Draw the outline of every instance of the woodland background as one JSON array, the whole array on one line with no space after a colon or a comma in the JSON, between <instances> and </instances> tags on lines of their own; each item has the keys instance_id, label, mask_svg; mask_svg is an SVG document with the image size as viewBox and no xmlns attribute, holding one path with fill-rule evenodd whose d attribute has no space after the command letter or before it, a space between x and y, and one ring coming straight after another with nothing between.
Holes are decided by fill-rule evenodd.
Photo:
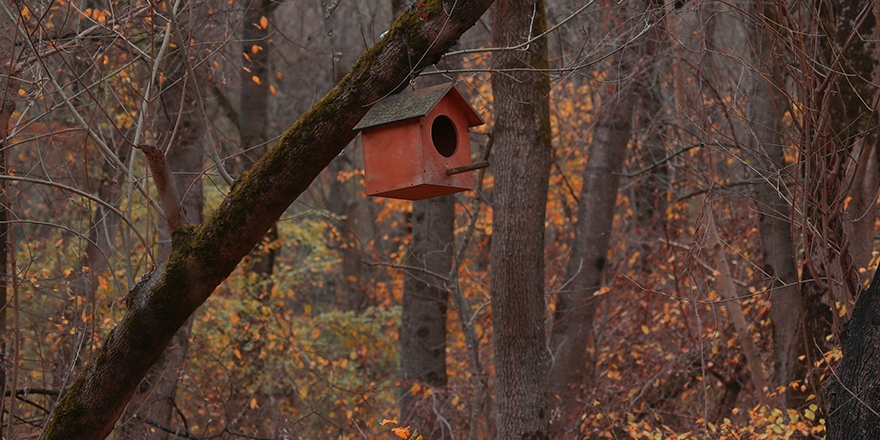
<instances>
[{"instance_id":1,"label":"woodland background","mask_svg":"<svg viewBox=\"0 0 880 440\"><path fill-rule=\"evenodd\" d=\"M423 59L413 59L410 74L393 89L409 89L453 81L488 124L471 130L474 161L488 157L490 168L474 173L475 191L417 202L365 197L359 138L349 144L281 216L259 244L184 325L138 387L109 436L118 439L524 438L844 438L847 427L869 433L877 420L877 326L871 319L875 288L863 294L877 265L877 202L880 179L877 139L878 4L849 1L594 0L498 1L439 62L416 77ZM144 153L156 146L170 169L186 223L199 224L225 203L223 198L294 122L321 100L400 15L429 23L456 2L208 0L196 1L10 0L0 3L1 114L0 289L3 293L2 429L4 438L44 438L53 406L90 363L136 299L126 294L169 256L175 222ZM848 351L841 345L857 339L865 315L868 345Z\"/></svg>"}]
</instances>

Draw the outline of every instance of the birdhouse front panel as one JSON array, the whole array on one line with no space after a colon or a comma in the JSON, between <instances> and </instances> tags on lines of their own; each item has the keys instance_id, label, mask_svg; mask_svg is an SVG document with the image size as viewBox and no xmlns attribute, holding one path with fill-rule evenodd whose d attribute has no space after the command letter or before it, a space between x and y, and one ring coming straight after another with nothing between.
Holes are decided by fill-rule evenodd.
<instances>
[{"instance_id":1,"label":"birdhouse front panel","mask_svg":"<svg viewBox=\"0 0 880 440\"><path fill-rule=\"evenodd\" d=\"M467 165L471 163L470 139L467 121L450 100L442 100L437 105L426 117L420 119L422 139L422 148L425 183L453 188L458 188L455 192L472 189L473 176L469 173L447 175L446 170Z\"/></svg>"},{"instance_id":2,"label":"birdhouse front panel","mask_svg":"<svg viewBox=\"0 0 880 440\"><path fill-rule=\"evenodd\" d=\"M472 177L470 173L450 174L446 170L469 165L471 152L468 130L470 126L478 125L482 122L451 84L418 90L408 94L394 95L376 104L355 129L362 129L366 191L368 195L413 200L418 200L472 189Z\"/></svg>"}]
</instances>

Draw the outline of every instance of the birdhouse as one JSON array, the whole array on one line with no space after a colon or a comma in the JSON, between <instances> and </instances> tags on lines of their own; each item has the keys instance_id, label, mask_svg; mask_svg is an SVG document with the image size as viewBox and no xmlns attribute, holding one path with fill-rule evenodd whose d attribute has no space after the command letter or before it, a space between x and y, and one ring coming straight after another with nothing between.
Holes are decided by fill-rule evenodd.
<instances>
[{"instance_id":1,"label":"birdhouse","mask_svg":"<svg viewBox=\"0 0 880 440\"><path fill-rule=\"evenodd\" d=\"M363 148L366 191L367 195L410 200L417 200L449 194L472 189L472 177L467 171L485 167L487 163L471 164L471 152L468 128L484 124L483 119L470 107L452 83L389 96L376 103L354 129L361 130Z\"/></svg>"}]
</instances>

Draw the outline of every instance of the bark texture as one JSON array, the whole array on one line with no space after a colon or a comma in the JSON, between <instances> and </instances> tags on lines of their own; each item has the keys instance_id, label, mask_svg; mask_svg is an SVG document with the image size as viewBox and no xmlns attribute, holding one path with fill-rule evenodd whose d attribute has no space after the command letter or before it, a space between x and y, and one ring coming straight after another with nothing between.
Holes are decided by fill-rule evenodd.
<instances>
[{"instance_id":1,"label":"bark texture","mask_svg":"<svg viewBox=\"0 0 880 440\"><path fill-rule=\"evenodd\" d=\"M187 226L173 232L171 253L167 261L140 280L127 296L128 311L104 342L103 347L55 407L42 434L41 439L102 439L109 434L128 400L151 365L157 360L176 332L261 239L269 228L356 134L351 129L365 114L371 105L408 81L412 59L424 60L414 68L417 72L436 60L455 43L462 33L473 25L491 4L491 0L462 1L424 1L427 19L422 20L417 12L410 11L401 16L382 40L362 55L345 78L285 133L280 140L254 167L239 178L225 199L202 225Z\"/></svg>"},{"instance_id":2,"label":"bark texture","mask_svg":"<svg viewBox=\"0 0 880 440\"><path fill-rule=\"evenodd\" d=\"M878 345L880 338L880 275L877 271L869 288L861 295L853 311L851 320L846 324L842 337L843 341L843 357L836 371L825 383L824 396L826 400L826 412L828 419L828 440L866 439L875 438L880 431L880 372L878 368Z\"/></svg>"},{"instance_id":3,"label":"bark texture","mask_svg":"<svg viewBox=\"0 0 880 440\"><path fill-rule=\"evenodd\" d=\"M599 300L593 295L603 284L621 170L632 133L632 117L634 96L627 87L618 93L604 97L605 104L595 129L586 167L583 174L583 185L580 196L575 235L566 272L567 286L558 298L550 344L554 358L549 377L550 398L558 407L570 410L562 412L564 426L570 417L578 413L577 399L582 389L590 380L591 368L587 347L592 335L593 320Z\"/></svg>"},{"instance_id":4,"label":"bark texture","mask_svg":"<svg viewBox=\"0 0 880 440\"><path fill-rule=\"evenodd\" d=\"M545 332L544 257L544 227L551 154L551 130L549 116L550 78L541 72L520 71L492 75L496 125L493 131L495 138L493 166L495 171L491 249L491 292L496 391L497 437L501 439L547 439L549 416L546 395L548 357ZM543 34L546 25L545 6L543 0L498 0L492 14L492 36L495 47L509 47L523 43L525 37ZM546 38L529 42L527 50L501 51L493 61L497 69L539 69L548 67Z\"/></svg>"}]
</instances>

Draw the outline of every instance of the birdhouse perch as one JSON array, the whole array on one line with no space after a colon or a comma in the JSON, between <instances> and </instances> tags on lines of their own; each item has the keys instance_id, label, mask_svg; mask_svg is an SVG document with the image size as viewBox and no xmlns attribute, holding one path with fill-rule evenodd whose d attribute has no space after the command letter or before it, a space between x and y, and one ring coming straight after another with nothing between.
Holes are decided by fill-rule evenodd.
<instances>
[{"instance_id":1,"label":"birdhouse perch","mask_svg":"<svg viewBox=\"0 0 880 440\"><path fill-rule=\"evenodd\" d=\"M354 129L361 130L364 155L364 164L366 191L367 195L410 200L418 200L472 189L472 177L465 172L489 166L486 162L471 164L471 152L468 128L484 124L482 119L463 98L452 83L389 96L376 103Z\"/></svg>"}]
</instances>

